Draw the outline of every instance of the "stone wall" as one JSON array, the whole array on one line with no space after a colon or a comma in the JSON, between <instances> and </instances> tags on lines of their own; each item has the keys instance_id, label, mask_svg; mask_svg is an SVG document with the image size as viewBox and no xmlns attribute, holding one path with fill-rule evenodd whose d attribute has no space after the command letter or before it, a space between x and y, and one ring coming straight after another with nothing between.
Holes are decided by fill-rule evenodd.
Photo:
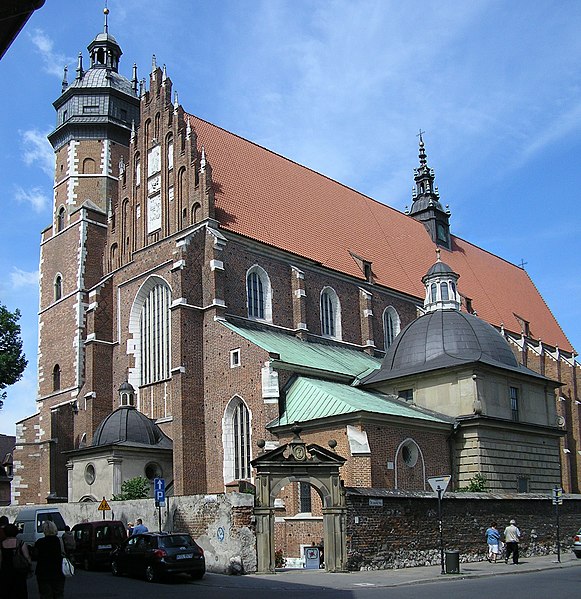
<instances>
[{"instance_id":1,"label":"stone wall","mask_svg":"<svg viewBox=\"0 0 581 599\"><path fill-rule=\"evenodd\" d=\"M440 564L438 521L438 502L433 493L399 493L395 491L349 488L346 493L348 565L350 570L369 569L387 569ZM446 493L442 501L442 513L444 550L460 550L460 561L467 562L484 560L486 556L485 530L494 519L502 533L512 517L523 533L521 549L524 556L556 553L556 526L555 509L548 495L525 494L499 495L488 493ZM581 495L565 495L563 505L559 506L560 536L562 551L571 547L572 537L580 527Z\"/></svg>"},{"instance_id":2,"label":"stone wall","mask_svg":"<svg viewBox=\"0 0 581 599\"><path fill-rule=\"evenodd\" d=\"M254 495L242 493L169 497L166 506L161 509L161 529L165 531L188 531L204 550L207 570L212 572L225 573L233 571L252 572L256 571L256 546L253 519ZM135 522L136 518L141 518L150 531L159 531L159 515L152 499L130 501L110 502L111 511L104 512L106 519L120 520L124 522ZM66 523L72 526L79 522L103 520L103 513L97 510L99 504L91 501L81 503L61 503L48 506L44 504L37 507L58 507ZM12 523L22 507L18 506L2 507L2 511Z\"/></svg>"}]
</instances>

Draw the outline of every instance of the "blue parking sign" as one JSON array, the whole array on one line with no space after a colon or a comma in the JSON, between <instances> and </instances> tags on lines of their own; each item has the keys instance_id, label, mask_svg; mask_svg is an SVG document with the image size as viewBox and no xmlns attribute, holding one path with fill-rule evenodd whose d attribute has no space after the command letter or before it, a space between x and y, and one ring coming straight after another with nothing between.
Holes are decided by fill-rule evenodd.
<instances>
[{"instance_id":1,"label":"blue parking sign","mask_svg":"<svg viewBox=\"0 0 581 599\"><path fill-rule=\"evenodd\" d=\"M156 505L161 506L165 505L165 480L162 478L154 478L154 493L155 501Z\"/></svg>"}]
</instances>

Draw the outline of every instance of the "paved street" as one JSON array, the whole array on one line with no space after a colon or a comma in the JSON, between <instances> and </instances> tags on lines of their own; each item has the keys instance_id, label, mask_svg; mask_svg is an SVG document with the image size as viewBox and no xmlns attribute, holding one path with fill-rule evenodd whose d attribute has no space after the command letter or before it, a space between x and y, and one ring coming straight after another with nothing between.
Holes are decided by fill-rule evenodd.
<instances>
[{"instance_id":1,"label":"paved street","mask_svg":"<svg viewBox=\"0 0 581 599\"><path fill-rule=\"evenodd\" d=\"M442 575L440 566L435 566L383 571L330 574L320 571L299 570L280 572L272 576L258 575L235 577L209 573L201 582L179 577L164 583L148 583L143 580L125 577L115 578L108 572L87 572L79 569L74 578L67 581L65 598L102 599L130 598L149 599L168 598L179 599L192 597L218 599L234 598L269 599L282 593L296 599L316 597L320 599L374 599L389 597L400 599L423 597L449 599L483 596L508 597L512 599L544 599L551 596L577 596L581 583L581 561L569 553L564 553L561 564L556 562L556 556L526 558L517 566L510 564L481 562L461 565L461 574ZM38 599L35 579L30 581L30 599Z\"/></svg>"}]
</instances>

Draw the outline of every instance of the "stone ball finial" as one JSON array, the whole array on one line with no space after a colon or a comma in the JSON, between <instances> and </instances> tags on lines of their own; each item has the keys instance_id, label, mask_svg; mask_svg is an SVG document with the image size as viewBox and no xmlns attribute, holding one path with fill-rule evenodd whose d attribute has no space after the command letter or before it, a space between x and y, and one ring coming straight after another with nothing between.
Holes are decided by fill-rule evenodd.
<instances>
[{"instance_id":1,"label":"stone ball finial","mask_svg":"<svg viewBox=\"0 0 581 599\"><path fill-rule=\"evenodd\" d=\"M261 449L265 449L264 448L266 444L266 442L264 439L260 439L256 441L257 446Z\"/></svg>"},{"instance_id":2,"label":"stone ball finial","mask_svg":"<svg viewBox=\"0 0 581 599\"><path fill-rule=\"evenodd\" d=\"M329 448L330 447L334 451L337 445L337 441L334 439L332 439L328 441Z\"/></svg>"}]
</instances>

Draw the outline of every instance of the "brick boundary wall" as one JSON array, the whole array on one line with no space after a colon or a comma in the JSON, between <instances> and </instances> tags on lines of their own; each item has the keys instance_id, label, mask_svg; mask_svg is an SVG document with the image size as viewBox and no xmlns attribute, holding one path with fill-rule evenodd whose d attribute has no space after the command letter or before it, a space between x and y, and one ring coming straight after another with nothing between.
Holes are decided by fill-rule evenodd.
<instances>
[{"instance_id":1,"label":"brick boundary wall","mask_svg":"<svg viewBox=\"0 0 581 599\"><path fill-rule=\"evenodd\" d=\"M347 536L348 566L350 570L376 570L440 564L440 551L437 499L433 493L404 493L379 489L364 489L346 488L347 512ZM488 493L446 493L442 500L442 523L444 550L459 550L461 563L485 560L487 548L484 533L492 521L496 521L501 535L511 518L516 518L517 525L524 534L520 546L522 556L557 554L555 508L547 495L533 494L503 495ZM563 504L559 508L561 551L570 551L573 536L581 526L581 495L564 495Z\"/></svg>"},{"instance_id":2,"label":"brick boundary wall","mask_svg":"<svg viewBox=\"0 0 581 599\"><path fill-rule=\"evenodd\" d=\"M204 550L207 570L211 572L224 573L237 572L248 573L256 571L257 564L256 549L256 540L253 520L254 496L246 493L221 494L169 497L165 507L161 509L161 528L165 531L189 532ZM155 506L153 499L143 499L130 501L108 501L111 511L104 512L106 520L121 520L126 524L140 517L151 532L159 530L158 510ZM80 522L103 520L103 513L97 510L99 504L92 502L60 503L36 505L40 508L58 508L67 524L71 527ZM12 523L21 509L28 506L5 506L0 509L0 513L6 515Z\"/></svg>"}]
</instances>

